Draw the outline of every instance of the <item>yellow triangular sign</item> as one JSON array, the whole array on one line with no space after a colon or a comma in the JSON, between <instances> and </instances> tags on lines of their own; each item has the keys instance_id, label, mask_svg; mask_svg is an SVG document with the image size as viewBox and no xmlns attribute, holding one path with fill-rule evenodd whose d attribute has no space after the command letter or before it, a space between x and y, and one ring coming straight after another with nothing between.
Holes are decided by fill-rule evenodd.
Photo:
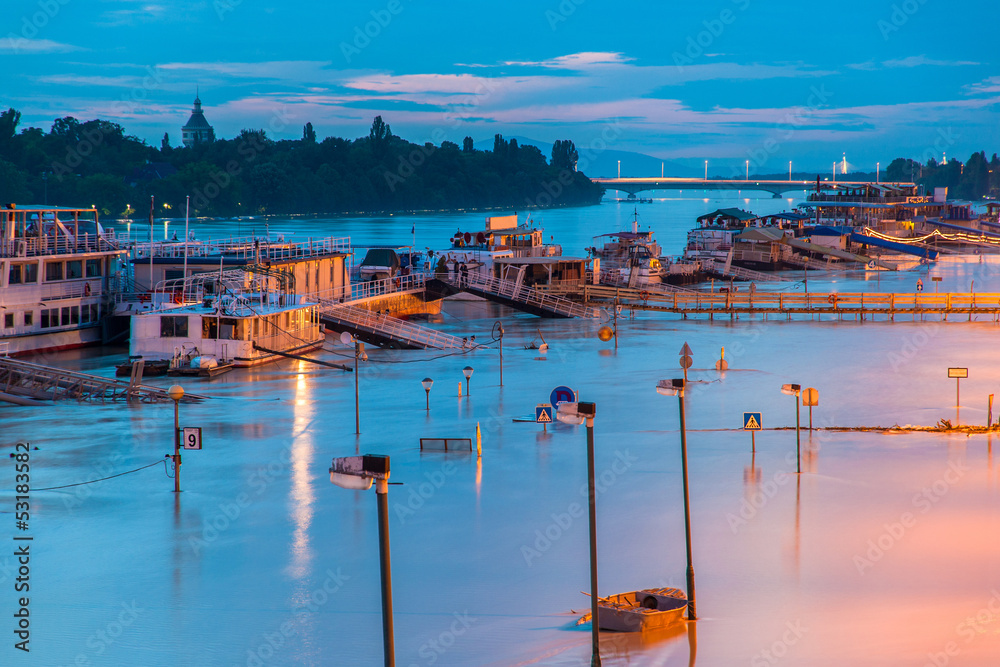
<instances>
[{"instance_id":1,"label":"yellow triangular sign","mask_svg":"<svg viewBox=\"0 0 1000 667\"><path fill-rule=\"evenodd\" d=\"M539 423L551 423L551 419L550 414L548 410L541 410L539 417L536 421Z\"/></svg>"},{"instance_id":2,"label":"yellow triangular sign","mask_svg":"<svg viewBox=\"0 0 1000 667\"><path fill-rule=\"evenodd\" d=\"M759 430L760 426L754 416L751 414L745 424L744 427L745 430Z\"/></svg>"}]
</instances>

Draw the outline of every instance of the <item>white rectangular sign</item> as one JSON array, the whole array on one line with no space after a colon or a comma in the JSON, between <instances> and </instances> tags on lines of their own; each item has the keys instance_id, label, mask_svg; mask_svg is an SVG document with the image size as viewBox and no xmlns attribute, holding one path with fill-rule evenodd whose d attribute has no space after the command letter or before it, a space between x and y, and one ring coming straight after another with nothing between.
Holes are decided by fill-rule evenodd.
<instances>
[{"instance_id":1,"label":"white rectangular sign","mask_svg":"<svg viewBox=\"0 0 1000 667\"><path fill-rule=\"evenodd\" d=\"M192 450L202 450L202 435L200 427L184 427L182 430L182 445L183 449Z\"/></svg>"}]
</instances>

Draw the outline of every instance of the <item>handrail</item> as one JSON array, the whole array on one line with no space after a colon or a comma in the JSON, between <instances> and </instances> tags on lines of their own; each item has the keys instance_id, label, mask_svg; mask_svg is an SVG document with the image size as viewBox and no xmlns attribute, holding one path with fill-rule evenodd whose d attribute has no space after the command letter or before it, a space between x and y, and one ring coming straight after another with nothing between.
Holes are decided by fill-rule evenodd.
<instances>
[{"instance_id":1,"label":"handrail","mask_svg":"<svg viewBox=\"0 0 1000 667\"><path fill-rule=\"evenodd\" d=\"M595 318L599 315L597 309L585 306L565 298L551 295L526 285L518 285L516 281L506 280L474 274L470 274L466 277L457 278L440 274L439 278L459 288L468 287L492 294L568 317Z\"/></svg>"},{"instance_id":2,"label":"handrail","mask_svg":"<svg viewBox=\"0 0 1000 667\"><path fill-rule=\"evenodd\" d=\"M388 315L381 315L357 306L323 301L320 306L321 314L336 320L399 340L440 349L460 348L468 344L459 337L416 325Z\"/></svg>"}]
</instances>

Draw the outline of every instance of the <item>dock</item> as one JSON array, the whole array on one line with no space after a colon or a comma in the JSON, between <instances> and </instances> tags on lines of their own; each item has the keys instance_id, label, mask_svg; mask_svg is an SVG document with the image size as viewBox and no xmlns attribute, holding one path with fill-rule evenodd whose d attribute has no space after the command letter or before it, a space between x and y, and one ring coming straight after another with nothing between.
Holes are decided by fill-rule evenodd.
<instances>
[{"instance_id":1,"label":"dock","mask_svg":"<svg viewBox=\"0 0 1000 667\"><path fill-rule=\"evenodd\" d=\"M136 400L146 402L169 401L166 390L136 383L66 370L27 362L3 356L0 360L0 400L25 405L41 405L51 401L73 399L78 401L103 402L123 400ZM208 398L197 394L185 392L182 402L196 402Z\"/></svg>"},{"instance_id":2,"label":"dock","mask_svg":"<svg viewBox=\"0 0 1000 667\"><path fill-rule=\"evenodd\" d=\"M385 314L380 314L348 303L341 304L324 304L319 309L321 323L329 329L340 332L346 331L356 338L367 343L390 349L449 349L462 348L464 342L462 338L410 323L404 320Z\"/></svg>"},{"instance_id":3,"label":"dock","mask_svg":"<svg viewBox=\"0 0 1000 667\"><path fill-rule=\"evenodd\" d=\"M611 305L617 297L619 304L633 309L675 313L685 316L728 316L732 319L761 315L766 319L767 315L784 316L790 320L792 316L829 317L840 319L874 320L880 315L887 321L894 321L898 315L915 322L930 316L946 321L949 317L966 316L969 322L975 316L989 316L992 321L1000 321L1000 293L891 293L869 292L792 293L757 291L753 295L748 292L652 293L635 294L636 290L590 287L586 290L589 305Z\"/></svg>"}]
</instances>

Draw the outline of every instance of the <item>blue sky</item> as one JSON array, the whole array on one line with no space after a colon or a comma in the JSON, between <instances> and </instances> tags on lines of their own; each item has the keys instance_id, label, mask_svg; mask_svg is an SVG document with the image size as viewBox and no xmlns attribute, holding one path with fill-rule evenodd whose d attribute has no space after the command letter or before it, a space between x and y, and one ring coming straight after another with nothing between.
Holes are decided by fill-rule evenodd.
<instances>
[{"instance_id":1,"label":"blue sky","mask_svg":"<svg viewBox=\"0 0 1000 667\"><path fill-rule=\"evenodd\" d=\"M299 138L304 122L312 122L320 137L365 135L373 117L380 113L396 133L412 141L457 141L471 135L481 149L494 133L547 141L569 137L581 148L635 151L692 164L708 159L715 174L752 163L752 171L782 173L791 159L796 169L826 170L845 154L851 166L867 170L901 156L923 160L931 155L967 158L973 150L1000 151L1000 84L996 40L1000 2L981 0L964 2L852 0L830 4L752 0L717 0L699 3L648 3L596 0L465 2L418 0L280 3L268 0L7 0L0 40L0 105L22 110L22 124L49 127L55 117L105 118L157 146L165 131L176 145L198 85L207 116L219 136L232 137L242 128L264 128L274 138Z\"/></svg>"}]
</instances>

